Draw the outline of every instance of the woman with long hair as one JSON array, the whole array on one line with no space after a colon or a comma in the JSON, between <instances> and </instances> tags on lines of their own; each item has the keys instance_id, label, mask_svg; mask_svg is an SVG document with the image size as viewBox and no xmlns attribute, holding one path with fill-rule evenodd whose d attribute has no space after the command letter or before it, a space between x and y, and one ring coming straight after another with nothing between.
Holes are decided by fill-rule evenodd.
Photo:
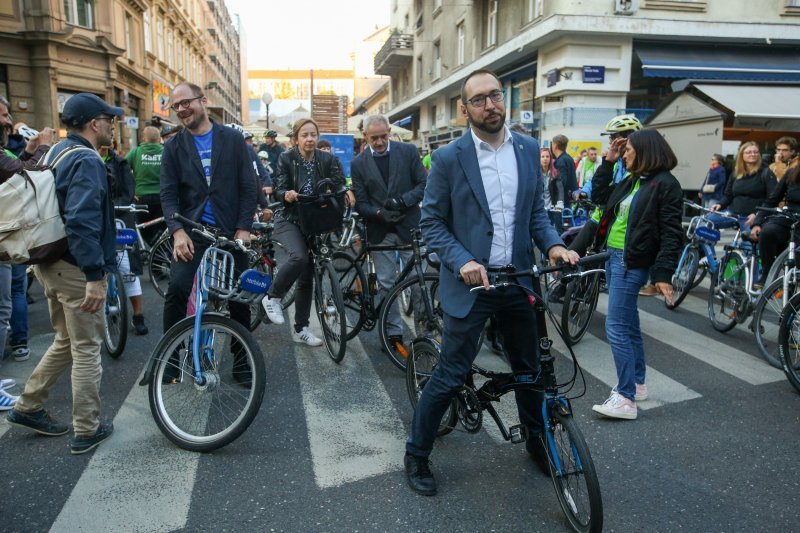
<instances>
[{"instance_id":1,"label":"woman with long hair","mask_svg":"<svg viewBox=\"0 0 800 533\"><path fill-rule=\"evenodd\" d=\"M670 171L677 165L677 157L658 130L647 128L632 133L627 139L620 137L612 141L606 157L593 178L592 198L604 210L595 239L595 249L605 248L611 254L606 264L606 278L608 286L608 312L605 325L619 380L604 404L594 406L593 410L607 417L634 420L638 414L636 402L646 400L648 395L645 379L646 362L637 306L639 291L649 278L669 302L672 298L671 278L677 266L683 243L682 214L683 196L680 184ZM621 156L630 175L613 185L613 166Z\"/></svg>"},{"instance_id":2,"label":"woman with long hair","mask_svg":"<svg viewBox=\"0 0 800 533\"><path fill-rule=\"evenodd\" d=\"M758 145L754 142L748 141L740 146L735 162L734 168L727 182L722 200L710 208L714 211L723 211L736 216L740 219L740 224L751 225L756 216L755 208L763 204L776 183L775 175L764 165ZM736 223L726 218L720 217L712 219L718 228L734 227Z\"/></svg>"},{"instance_id":3,"label":"woman with long hair","mask_svg":"<svg viewBox=\"0 0 800 533\"><path fill-rule=\"evenodd\" d=\"M563 231L563 225L561 211L563 208L564 191L562 182L558 177L558 173L554 165L554 156L549 148L544 147L540 149L540 157L541 179L543 185L544 203L552 224L559 232Z\"/></svg>"},{"instance_id":4,"label":"woman with long hair","mask_svg":"<svg viewBox=\"0 0 800 533\"><path fill-rule=\"evenodd\" d=\"M300 229L296 203L300 195L310 195L316 193L316 185L325 178L332 182L334 190L341 190L345 185L341 164L332 154L318 149L319 131L316 122L307 118L296 121L292 134L293 147L279 156L274 183L276 198L284 204L282 215L276 216L273 238L282 244L286 252L286 262L282 264L262 302L268 318L274 323L281 324L285 322L280 301L296 281L295 322L292 332L292 339L296 342L314 346L321 346L323 341L312 333L309 327L309 321L313 287L313 264L310 260L307 245L307 237ZM347 205L353 205L352 194L348 191L346 198Z\"/></svg>"}]
</instances>

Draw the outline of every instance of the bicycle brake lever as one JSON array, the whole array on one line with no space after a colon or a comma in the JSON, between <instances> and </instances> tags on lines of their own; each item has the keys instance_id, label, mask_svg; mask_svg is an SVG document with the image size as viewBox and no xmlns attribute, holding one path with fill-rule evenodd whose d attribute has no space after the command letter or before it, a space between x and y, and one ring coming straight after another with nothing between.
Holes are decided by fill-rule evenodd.
<instances>
[{"instance_id":1,"label":"bicycle brake lever","mask_svg":"<svg viewBox=\"0 0 800 533\"><path fill-rule=\"evenodd\" d=\"M481 286L472 287L469 292L473 292L479 290L492 290L497 288L497 286L493 284L490 284L488 289L481 285Z\"/></svg>"}]
</instances>

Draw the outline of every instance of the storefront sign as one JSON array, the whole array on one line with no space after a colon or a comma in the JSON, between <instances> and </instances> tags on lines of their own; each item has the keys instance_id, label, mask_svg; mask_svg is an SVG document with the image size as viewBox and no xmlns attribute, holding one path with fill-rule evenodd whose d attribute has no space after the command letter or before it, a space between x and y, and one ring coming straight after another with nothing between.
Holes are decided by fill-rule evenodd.
<instances>
[{"instance_id":1,"label":"storefront sign","mask_svg":"<svg viewBox=\"0 0 800 533\"><path fill-rule=\"evenodd\" d=\"M153 99L153 114L164 117L169 117L169 114L171 102L170 95L171 87L166 83L156 79L152 79Z\"/></svg>"},{"instance_id":2,"label":"storefront sign","mask_svg":"<svg viewBox=\"0 0 800 533\"><path fill-rule=\"evenodd\" d=\"M583 83L594 83L603 84L605 75L605 66L583 66Z\"/></svg>"}]
</instances>

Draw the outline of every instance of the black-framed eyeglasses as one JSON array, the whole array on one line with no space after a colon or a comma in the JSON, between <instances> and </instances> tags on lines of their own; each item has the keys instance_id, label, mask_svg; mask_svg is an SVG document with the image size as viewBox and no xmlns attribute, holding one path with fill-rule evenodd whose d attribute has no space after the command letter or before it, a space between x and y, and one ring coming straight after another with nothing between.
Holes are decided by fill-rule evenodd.
<instances>
[{"instance_id":1,"label":"black-framed eyeglasses","mask_svg":"<svg viewBox=\"0 0 800 533\"><path fill-rule=\"evenodd\" d=\"M176 102L170 106L173 110L177 112L190 106L191 102L199 99L204 97L204 95L200 95L193 98L187 99L181 100L183 101Z\"/></svg>"},{"instance_id":2,"label":"black-framed eyeglasses","mask_svg":"<svg viewBox=\"0 0 800 533\"><path fill-rule=\"evenodd\" d=\"M464 104L470 104L474 107L481 108L485 106L486 100L488 98L494 103L498 103L504 100L504 93L499 90L495 90L486 95L477 95L469 99L464 100Z\"/></svg>"}]
</instances>

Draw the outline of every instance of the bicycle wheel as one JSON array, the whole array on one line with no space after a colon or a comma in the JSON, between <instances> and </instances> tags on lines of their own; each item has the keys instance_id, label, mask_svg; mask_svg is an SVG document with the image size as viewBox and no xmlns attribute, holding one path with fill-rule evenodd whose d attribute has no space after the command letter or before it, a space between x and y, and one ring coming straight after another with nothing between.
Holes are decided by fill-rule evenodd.
<instances>
[{"instance_id":1,"label":"bicycle wheel","mask_svg":"<svg viewBox=\"0 0 800 533\"><path fill-rule=\"evenodd\" d=\"M671 305L665 297L665 306L669 309L676 309L689 293L694 286L694 281L698 270L699 260L699 252L697 248L689 245L675 273L672 278L673 292L673 302Z\"/></svg>"},{"instance_id":2,"label":"bicycle wheel","mask_svg":"<svg viewBox=\"0 0 800 533\"><path fill-rule=\"evenodd\" d=\"M413 310L413 299L410 290L406 290L401 294L400 299L401 312L407 317L412 316ZM398 255L395 274L395 279L399 279L405 265L402 256Z\"/></svg>"},{"instance_id":3,"label":"bicycle wheel","mask_svg":"<svg viewBox=\"0 0 800 533\"><path fill-rule=\"evenodd\" d=\"M772 265L768 273L767 277L765 281L765 287L772 283L775 279L783 275L783 270L786 262L788 258L789 251L788 246L777 256Z\"/></svg>"},{"instance_id":4,"label":"bicycle wheel","mask_svg":"<svg viewBox=\"0 0 800 533\"><path fill-rule=\"evenodd\" d=\"M162 297L165 296L169 282L170 270L173 249L172 240L170 235L163 235L151 249L148 264L148 272L150 280L157 293Z\"/></svg>"},{"instance_id":5,"label":"bicycle wheel","mask_svg":"<svg viewBox=\"0 0 800 533\"><path fill-rule=\"evenodd\" d=\"M427 339L422 342L416 342L412 344L412 353L406 366L406 386L408 395L412 408L416 409L418 401L424 387L429 380L438 361L439 355L438 345L434 341ZM451 432L455 427L457 420L457 412L456 399L454 398L441 420L436 436L442 436Z\"/></svg>"},{"instance_id":6,"label":"bicycle wheel","mask_svg":"<svg viewBox=\"0 0 800 533\"><path fill-rule=\"evenodd\" d=\"M759 350L759 354L769 363L774 366L780 368L781 364L778 337L780 326L780 318L785 302L797 291L794 282L794 274L790 273L790 282L787 289L787 293L784 292L784 277L778 277L767 287L763 291L755 306L751 328L754 333Z\"/></svg>"},{"instance_id":7,"label":"bicycle wheel","mask_svg":"<svg viewBox=\"0 0 800 533\"><path fill-rule=\"evenodd\" d=\"M697 272L694 277L694 281L692 283L692 289L693 289L700 285L705 278L708 272L708 268L707 264L703 264L701 261L698 265Z\"/></svg>"},{"instance_id":8,"label":"bicycle wheel","mask_svg":"<svg viewBox=\"0 0 800 533\"><path fill-rule=\"evenodd\" d=\"M338 251L333 254L331 263L337 275L337 279L341 288L346 320L346 339L350 340L356 336L362 328L366 319L366 292L368 288L366 278L360 267L347 252Z\"/></svg>"},{"instance_id":9,"label":"bicycle wheel","mask_svg":"<svg viewBox=\"0 0 800 533\"><path fill-rule=\"evenodd\" d=\"M408 348L404 345L400 346L390 341L389 337L394 335L389 335L389 311L393 306L398 305L404 291L411 290L413 294L419 294L420 309L415 309L413 320L409 317L403 318L401 312L401 338L412 340L418 337L430 337L440 342L443 322L441 307L438 296L439 275L432 273L424 273L422 282L415 276L406 280L392 289L382 303L379 318L379 327L381 343L391 362L401 370L405 370L408 353ZM423 303L426 293L429 304Z\"/></svg>"},{"instance_id":10,"label":"bicycle wheel","mask_svg":"<svg viewBox=\"0 0 800 533\"><path fill-rule=\"evenodd\" d=\"M800 393L800 294L795 294L788 302L781 315L779 333L779 343L781 363L785 374L790 383L794 386L796 390Z\"/></svg>"},{"instance_id":11,"label":"bicycle wheel","mask_svg":"<svg viewBox=\"0 0 800 533\"><path fill-rule=\"evenodd\" d=\"M325 260L322 264L316 266L314 271L315 281L314 291L317 316L322 327L324 340L329 355L333 361L339 364L345 355L347 336L345 311L342 292L338 282L338 276L332 264Z\"/></svg>"},{"instance_id":12,"label":"bicycle wheel","mask_svg":"<svg viewBox=\"0 0 800 533\"><path fill-rule=\"evenodd\" d=\"M708 315L713 327L719 332L727 332L737 325L737 307L742 298L748 298L744 285L746 263L744 258L739 252L729 252L721 260L716 274L711 276L711 283L708 300Z\"/></svg>"},{"instance_id":13,"label":"bicycle wheel","mask_svg":"<svg viewBox=\"0 0 800 533\"><path fill-rule=\"evenodd\" d=\"M548 454L552 481L561 507L571 526L578 532L598 532L602 530L603 512L601 492L594 465L586 442L572 416L556 408L551 414L550 426L546 436L548 441L545 446Z\"/></svg>"},{"instance_id":14,"label":"bicycle wheel","mask_svg":"<svg viewBox=\"0 0 800 533\"><path fill-rule=\"evenodd\" d=\"M595 309L599 293L599 283L600 273L596 272L590 275L582 276L572 280L567 284L563 301L561 325L566 341L570 346L578 343L586 332Z\"/></svg>"},{"instance_id":15,"label":"bicycle wheel","mask_svg":"<svg viewBox=\"0 0 800 533\"><path fill-rule=\"evenodd\" d=\"M149 401L151 412L159 428L168 439L181 448L192 451L209 452L229 444L241 435L253 421L260 407L265 389L266 373L263 355L256 341L244 326L229 318L213 314L203 315L200 330L200 368L203 384L197 383L192 352L194 332L194 317L185 318L168 330L153 352L155 363L149 385Z\"/></svg>"},{"instance_id":16,"label":"bicycle wheel","mask_svg":"<svg viewBox=\"0 0 800 533\"><path fill-rule=\"evenodd\" d=\"M123 352L126 344L128 329L128 315L127 298L123 278L119 273L112 273L108 275L108 285L104 307L105 311L104 330L104 347L109 356L117 359Z\"/></svg>"}]
</instances>

